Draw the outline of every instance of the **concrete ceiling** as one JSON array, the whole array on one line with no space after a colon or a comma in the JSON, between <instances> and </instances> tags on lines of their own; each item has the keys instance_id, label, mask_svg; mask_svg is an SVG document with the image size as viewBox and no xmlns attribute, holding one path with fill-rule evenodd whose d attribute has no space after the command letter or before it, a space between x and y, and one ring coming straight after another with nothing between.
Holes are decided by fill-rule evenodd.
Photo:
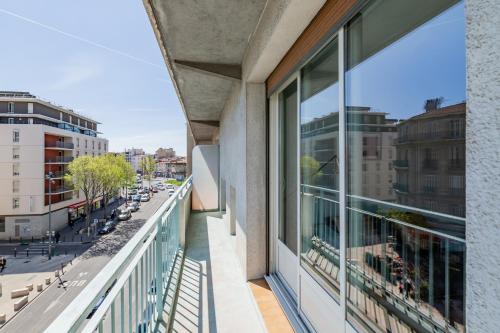
<instances>
[{"instance_id":1,"label":"concrete ceiling","mask_svg":"<svg viewBox=\"0 0 500 333\"><path fill-rule=\"evenodd\" d=\"M194 137L197 142L210 140L217 129L219 119L234 82L241 77L241 65L248 41L258 22L258 20L267 0L144 0L157 37L190 125Z\"/></svg>"}]
</instances>

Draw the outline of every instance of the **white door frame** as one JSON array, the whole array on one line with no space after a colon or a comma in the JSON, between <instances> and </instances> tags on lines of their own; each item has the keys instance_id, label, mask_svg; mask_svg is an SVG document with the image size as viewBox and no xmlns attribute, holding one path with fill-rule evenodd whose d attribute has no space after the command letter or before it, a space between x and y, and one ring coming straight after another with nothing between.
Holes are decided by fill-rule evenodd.
<instances>
[{"instance_id":1,"label":"white door frame","mask_svg":"<svg viewBox=\"0 0 500 333\"><path fill-rule=\"evenodd\" d=\"M287 264L291 264L290 256L295 256L297 260L293 267L290 267L294 272L295 285L288 286L292 294L296 296L297 305L299 302L298 298L300 294L299 289L299 277L298 270L300 259L299 252L300 254L300 168L297 168L297 254L292 253L278 238L279 232L280 207L279 188L280 179L279 171L279 158L280 146L279 137L280 129L279 106L279 94L294 81L296 81L297 87L297 159L300 159L300 76L298 71L289 77L271 97L269 101L270 105L269 110L270 114L269 121L269 176L270 174L269 189L270 210L269 214L270 230L270 253L269 257L270 265L270 273L280 273L279 268L279 253L289 258ZM288 284L292 282L285 279Z\"/></svg>"}]
</instances>

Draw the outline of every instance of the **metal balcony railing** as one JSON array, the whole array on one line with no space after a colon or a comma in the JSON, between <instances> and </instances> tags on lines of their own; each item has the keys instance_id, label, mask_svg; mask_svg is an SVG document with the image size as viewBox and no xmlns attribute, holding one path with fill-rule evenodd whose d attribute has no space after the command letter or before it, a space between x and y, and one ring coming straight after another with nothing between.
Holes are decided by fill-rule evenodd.
<instances>
[{"instance_id":1,"label":"metal balcony railing","mask_svg":"<svg viewBox=\"0 0 500 333\"><path fill-rule=\"evenodd\" d=\"M182 240L189 214L192 177L190 177L156 212L133 237L110 261L87 286L45 331L46 332L151 332L162 315L164 306L164 297L167 290L177 289L170 284L179 279L171 279L176 259L182 257Z\"/></svg>"},{"instance_id":2,"label":"metal balcony railing","mask_svg":"<svg viewBox=\"0 0 500 333\"><path fill-rule=\"evenodd\" d=\"M45 163L68 163L74 160L73 156L58 156L56 157L49 157L45 159Z\"/></svg>"},{"instance_id":3,"label":"metal balcony railing","mask_svg":"<svg viewBox=\"0 0 500 333\"><path fill-rule=\"evenodd\" d=\"M64 177L64 176L66 172L64 171L52 171L51 174L52 178L60 178ZM46 172L45 177L48 178L49 174L49 172Z\"/></svg>"},{"instance_id":4,"label":"metal balcony railing","mask_svg":"<svg viewBox=\"0 0 500 333\"><path fill-rule=\"evenodd\" d=\"M73 188L69 186L63 185L65 186L56 186L58 187L53 186L50 190L51 190L51 194L56 194L66 192L73 191ZM45 189L45 193L48 194L49 194L49 190L47 186Z\"/></svg>"},{"instance_id":5,"label":"metal balcony railing","mask_svg":"<svg viewBox=\"0 0 500 333\"><path fill-rule=\"evenodd\" d=\"M408 191L408 185L405 184L395 183L394 182L393 187L396 191L407 193Z\"/></svg>"},{"instance_id":6,"label":"metal balcony railing","mask_svg":"<svg viewBox=\"0 0 500 333\"><path fill-rule=\"evenodd\" d=\"M465 161L462 159L450 159L448 163L448 170L453 171L457 171L461 170L465 171Z\"/></svg>"},{"instance_id":7,"label":"metal balcony railing","mask_svg":"<svg viewBox=\"0 0 500 333\"><path fill-rule=\"evenodd\" d=\"M69 143L58 141L54 141L56 142L47 142L45 145L45 147L52 148L57 148L70 149L74 149L74 145L73 143Z\"/></svg>"},{"instance_id":8,"label":"metal balcony railing","mask_svg":"<svg viewBox=\"0 0 500 333\"><path fill-rule=\"evenodd\" d=\"M401 134L397 139L397 143L407 143L423 141L433 141L450 140L465 139L465 131L456 131L444 130L446 131L427 132L429 133L422 132L424 133L415 133Z\"/></svg>"}]
</instances>

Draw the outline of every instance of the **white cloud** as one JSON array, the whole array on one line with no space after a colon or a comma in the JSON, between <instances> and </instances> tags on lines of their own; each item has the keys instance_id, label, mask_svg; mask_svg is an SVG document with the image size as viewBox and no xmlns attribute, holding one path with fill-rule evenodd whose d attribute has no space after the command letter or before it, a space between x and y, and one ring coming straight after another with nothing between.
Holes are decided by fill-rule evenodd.
<instances>
[{"instance_id":1,"label":"white cloud","mask_svg":"<svg viewBox=\"0 0 500 333\"><path fill-rule=\"evenodd\" d=\"M90 59L86 57L79 56L69 59L65 64L55 68L54 71L58 77L50 86L50 89L57 90L63 90L93 78L97 77L101 74L102 70L95 60Z\"/></svg>"},{"instance_id":2,"label":"white cloud","mask_svg":"<svg viewBox=\"0 0 500 333\"><path fill-rule=\"evenodd\" d=\"M129 136L125 136L107 137L109 141L109 151L114 152L121 152L128 148L142 148L148 153L153 153L160 147L172 147L176 151L177 155L185 156L186 152L186 127L174 130L167 130L148 132L141 134Z\"/></svg>"}]
</instances>

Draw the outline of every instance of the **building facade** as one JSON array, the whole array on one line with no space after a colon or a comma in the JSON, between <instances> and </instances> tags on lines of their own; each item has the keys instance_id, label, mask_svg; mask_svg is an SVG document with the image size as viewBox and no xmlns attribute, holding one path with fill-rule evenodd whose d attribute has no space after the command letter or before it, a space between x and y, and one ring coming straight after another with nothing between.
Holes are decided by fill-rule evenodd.
<instances>
[{"instance_id":1,"label":"building facade","mask_svg":"<svg viewBox=\"0 0 500 333\"><path fill-rule=\"evenodd\" d=\"M85 155L96 156L106 153L108 149L108 140L98 137L97 122L67 109L51 104L25 92L0 92L0 185L4 190L0 195L0 239L41 237L45 235L48 228L49 194L52 207L52 226L55 231L67 225L69 214L68 207L77 207L85 199L65 183L63 178L67 170L67 164L77 157ZM51 185L46 177L50 173L54 176Z\"/></svg>"},{"instance_id":2,"label":"building facade","mask_svg":"<svg viewBox=\"0 0 500 333\"><path fill-rule=\"evenodd\" d=\"M499 232L496 221L500 183L498 102L500 98L498 32L500 3L485 0L407 1L362 0L256 1L236 4L220 0L209 4L146 0L145 4L188 121L188 162L193 146L218 146L217 198L245 279L249 280L265 276L297 331L328 332L495 332L500 318L498 295Z\"/></svg>"},{"instance_id":3,"label":"building facade","mask_svg":"<svg viewBox=\"0 0 500 333\"><path fill-rule=\"evenodd\" d=\"M156 151L154 156L156 160L163 159L172 158L176 157L176 153L173 148L158 148Z\"/></svg>"}]
</instances>

